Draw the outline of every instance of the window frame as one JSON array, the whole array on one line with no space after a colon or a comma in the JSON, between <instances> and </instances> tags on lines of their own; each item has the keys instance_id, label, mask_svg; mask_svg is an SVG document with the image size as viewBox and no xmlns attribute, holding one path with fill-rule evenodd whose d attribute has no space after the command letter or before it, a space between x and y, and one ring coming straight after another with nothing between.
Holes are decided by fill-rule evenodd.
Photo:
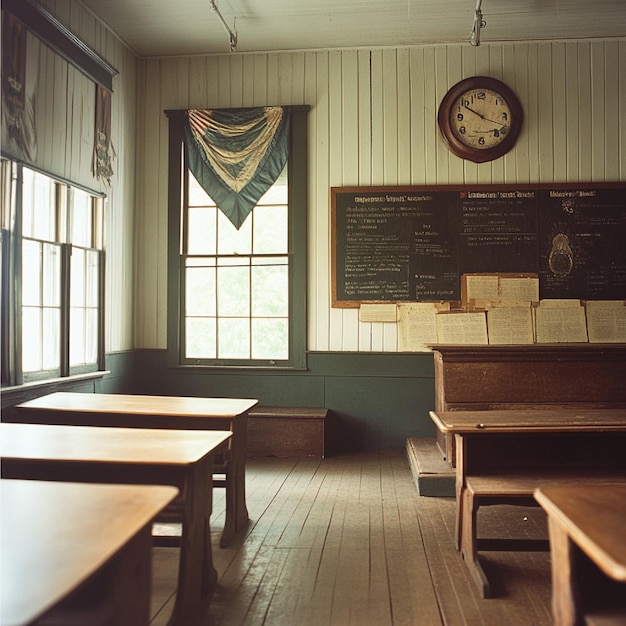
<instances>
[{"instance_id":1,"label":"window frame","mask_svg":"<svg viewBox=\"0 0 626 626\"><path fill-rule=\"evenodd\" d=\"M184 322L183 277L185 256L182 249L184 193L183 183L187 167L184 146L184 132L185 110L166 110L165 113L169 120L168 221L168 284L167 307L167 350L169 367L216 367L254 369L306 369L306 292L307 232L307 165L308 105L288 107L290 112L290 141L288 162L289 262L289 358L282 361L234 359L183 359Z\"/></svg>"},{"instance_id":2,"label":"window frame","mask_svg":"<svg viewBox=\"0 0 626 626\"><path fill-rule=\"evenodd\" d=\"M30 384L41 384L105 371L105 253L104 228L106 195L60 177L8 156L2 155L3 187L3 210L9 213L3 216L2 233L2 354L2 389ZM25 238L22 233L24 168L47 177L58 187L55 202L56 209L60 216L56 225L58 233L51 245L58 246L60 253L60 272L59 367L25 372L23 368L22 287L23 274L22 257L22 243ZM91 209L95 222L92 226L91 246L80 245L76 247L95 252L98 265L96 295L96 358L94 362L71 365L70 352L71 318L70 281L72 244L67 241L70 234L70 208L73 190L78 190L91 196ZM38 237L25 239L39 241Z\"/></svg>"}]
</instances>

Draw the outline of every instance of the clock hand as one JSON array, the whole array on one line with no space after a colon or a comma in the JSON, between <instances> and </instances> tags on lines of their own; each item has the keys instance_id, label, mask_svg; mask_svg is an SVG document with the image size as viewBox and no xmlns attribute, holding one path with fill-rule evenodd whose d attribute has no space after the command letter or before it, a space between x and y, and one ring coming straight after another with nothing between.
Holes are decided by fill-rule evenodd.
<instances>
[{"instance_id":1,"label":"clock hand","mask_svg":"<svg viewBox=\"0 0 626 626\"><path fill-rule=\"evenodd\" d=\"M502 123L491 119L476 111L470 107L466 105L464 105L464 107L482 119L493 123L498 124L501 126L505 126L505 123Z\"/></svg>"}]
</instances>

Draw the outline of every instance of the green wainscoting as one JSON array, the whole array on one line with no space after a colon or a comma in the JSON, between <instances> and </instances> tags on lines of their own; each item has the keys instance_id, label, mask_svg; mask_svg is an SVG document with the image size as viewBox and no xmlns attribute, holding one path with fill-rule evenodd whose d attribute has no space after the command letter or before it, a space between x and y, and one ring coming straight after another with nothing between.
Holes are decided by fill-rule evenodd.
<instances>
[{"instance_id":1,"label":"green wainscoting","mask_svg":"<svg viewBox=\"0 0 626 626\"><path fill-rule=\"evenodd\" d=\"M427 413L434 408L434 379L433 356L429 353L309 353L307 370L254 370L207 368L169 368L165 350L138 350L106 355L107 373L99 379L56 381L47 385L14 389L2 395L3 412L16 404L53 391L65 390L90 392L258 398L261 404L269 406L324 407L332 412L329 424L332 439L331 452L405 449L407 438L435 436L435 428Z\"/></svg>"},{"instance_id":2,"label":"green wainscoting","mask_svg":"<svg viewBox=\"0 0 626 626\"><path fill-rule=\"evenodd\" d=\"M336 452L370 450L405 449L407 438L435 436L435 429L427 413L434 408L434 379L433 356L429 353L308 353L308 370L254 370L207 368L168 368L165 350L140 350L135 352L134 393L257 398L261 404L271 406L314 406L328 408L332 413L332 450Z\"/></svg>"}]
</instances>

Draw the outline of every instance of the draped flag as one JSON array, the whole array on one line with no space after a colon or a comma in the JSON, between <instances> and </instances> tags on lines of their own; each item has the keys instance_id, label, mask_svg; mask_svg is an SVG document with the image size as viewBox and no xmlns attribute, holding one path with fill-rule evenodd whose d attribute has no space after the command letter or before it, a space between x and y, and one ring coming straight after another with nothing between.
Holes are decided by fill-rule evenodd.
<instances>
[{"instance_id":1,"label":"draped flag","mask_svg":"<svg viewBox=\"0 0 626 626\"><path fill-rule=\"evenodd\" d=\"M28 161L35 162L37 151L37 140L35 122L35 87L31 79L27 79L27 33L24 24L7 11L3 17L2 42L2 140L5 148L11 151L19 153Z\"/></svg>"},{"instance_id":2,"label":"draped flag","mask_svg":"<svg viewBox=\"0 0 626 626\"><path fill-rule=\"evenodd\" d=\"M98 179L105 180L110 186L113 173L112 162L115 156L115 152L111 140L111 93L108 89L98 83L96 86L96 104L94 150L92 165L93 172Z\"/></svg>"},{"instance_id":3,"label":"draped flag","mask_svg":"<svg viewBox=\"0 0 626 626\"><path fill-rule=\"evenodd\" d=\"M289 111L284 107L253 108L222 110L188 110L185 127L186 149L189 168L201 186L238 230L260 198L274 183L282 171L287 161L289 150Z\"/></svg>"}]
</instances>

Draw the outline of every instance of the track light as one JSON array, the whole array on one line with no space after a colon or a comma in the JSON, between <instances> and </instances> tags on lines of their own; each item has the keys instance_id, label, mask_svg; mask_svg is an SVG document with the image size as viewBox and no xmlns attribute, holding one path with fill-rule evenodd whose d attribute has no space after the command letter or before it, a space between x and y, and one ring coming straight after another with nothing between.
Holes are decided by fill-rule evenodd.
<instances>
[{"instance_id":1,"label":"track light","mask_svg":"<svg viewBox=\"0 0 626 626\"><path fill-rule=\"evenodd\" d=\"M474 14L474 21L472 29L470 36L470 41L471 45L476 46L480 46L480 32L481 28L485 27L486 23L483 19L481 9L482 0L477 0L476 6Z\"/></svg>"},{"instance_id":2,"label":"track light","mask_svg":"<svg viewBox=\"0 0 626 626\"><path fill-rule=\"evenodd\" d=\"M217 7L215 0L210 0L211 6L211 11L216 13L229 35L229 43L231 52L235 52L237 45L237 33L230 28L224 19Z\"/></svg>"}]
</instances>

